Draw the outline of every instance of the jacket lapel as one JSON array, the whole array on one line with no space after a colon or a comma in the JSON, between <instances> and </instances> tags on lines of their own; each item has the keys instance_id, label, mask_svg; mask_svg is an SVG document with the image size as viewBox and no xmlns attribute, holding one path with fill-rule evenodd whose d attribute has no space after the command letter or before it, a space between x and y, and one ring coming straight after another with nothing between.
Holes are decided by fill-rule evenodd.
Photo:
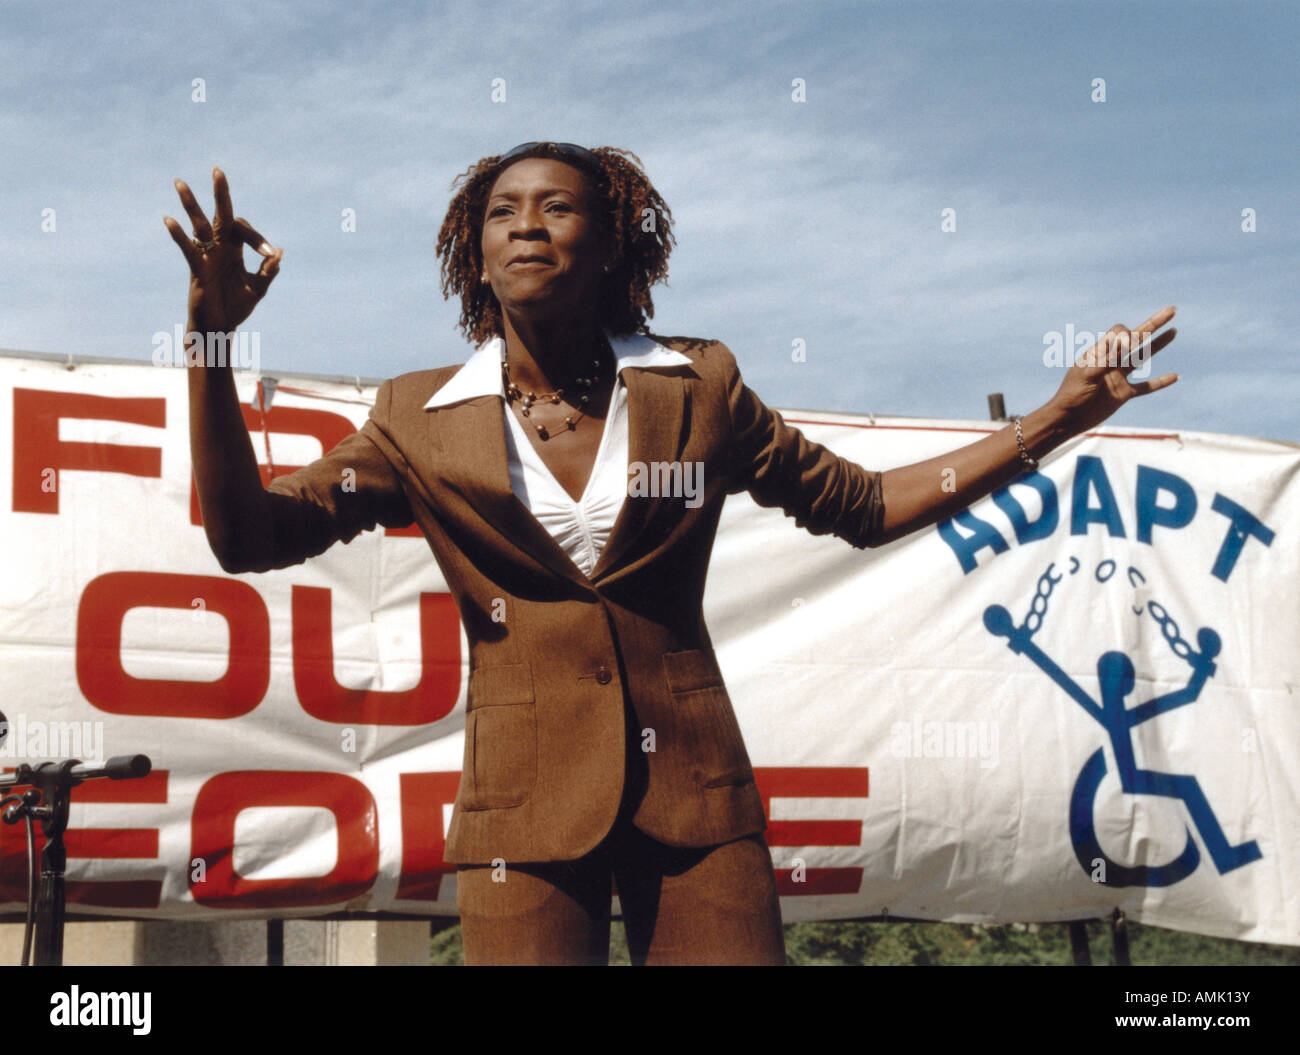
<instances>
[{"instance_id":1,"label":"jacket lapel","mask_svg":"<svg viewBox=\"0 0 1300 1055\"><path fill-rule=\"evenodd\" d=\"M500 535L498 542L512 547L540 567L583 586L590 586L590 582L513 492L510 483L503 402L499 396L484 396L428 412L433 441L440 450L438 461L444 481L464 497L487 529Z\"/></svg>"},{"instance_id":2,"label":"jacket lapel","mask_svg":"<svg viewBox=\"0 0 1300 1055\"><path fill-rule=\"evenodd\" d=\"M679 374L632 368L623 371L622 377L627 388L628 450L629 464L676 461L684 447L689 423L689 388ZM626 496L609 539L593 571L592 582L599 581L613 573L630 547L652 522L675 504L669 500Z\"/></svg>"},{"instance_id":3,"label":"jacket lapel","mask_svg":"<svg viewBox=\"0 0 1300 1055\"><path fill-rule=\"evenodd\" d=\"M643 531L675 504L670 500L639 497L625 497L606 545L589 580L513 492L510 483L503 402L499 396L481 396L453 405L427 411L432 445L440 452L437 459L444 482L462 495L488 529L540 567L587 588L616 571L620 559ZM629 462L651 463L677 460L685 444L689 415L689 388L679 374L629 367L622 374L627 393Z\"/></svg>"}]
</instances>

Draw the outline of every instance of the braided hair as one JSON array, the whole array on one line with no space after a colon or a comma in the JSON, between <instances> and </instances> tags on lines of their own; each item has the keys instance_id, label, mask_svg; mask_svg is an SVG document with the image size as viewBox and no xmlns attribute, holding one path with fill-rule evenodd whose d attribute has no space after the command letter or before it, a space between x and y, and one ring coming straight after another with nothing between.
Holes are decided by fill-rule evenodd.
<instances>
[{"instance_id":1,"label":"braided hair","mask_svg":"<svg viewBox=\"0 0 1300 1055\"><path fill-rule=\"evenodd\" d=\"M548 157L573 166L586 175L598 200L598 219L615 250L615 261L601 281L598 293L598 324L618 337L643 331L654 310L649 287L667 278L667 259L674 243L670 211L645 174L639 158L629 151L604 146L591 151L596 163L584 163L544 142L522 156ZM504 334L501 308L488 284L482 281L482 232L486 200L499 171L500 156L486 156L452 182L453 197L437 238L437 254L440 258L443 296L459 296L461 305L458 328L475 345Z\"/></svg>"}]
</instances>

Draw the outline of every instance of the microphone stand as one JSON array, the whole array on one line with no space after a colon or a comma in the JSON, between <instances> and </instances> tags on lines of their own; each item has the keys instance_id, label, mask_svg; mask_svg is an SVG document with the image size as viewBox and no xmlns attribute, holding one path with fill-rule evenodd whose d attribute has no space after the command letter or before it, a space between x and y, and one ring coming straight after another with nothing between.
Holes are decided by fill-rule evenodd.
<instances>
[{"instance_id":1,"label":"microphone stand","mask_svg":"<svg viewBox=\"0 0 1300 1055\"><path fill-rule=\"evenodd\" d=\"M66 896L66 850L63 840L68 821L72 788L90 779L106 778L116 780L145 777L151 770L151 761L146 755L114 756L100 766L85 765L78 760L20 765L14 773L0 776L0 789L31 785L32 789L20 796L8 796L0 804L10 803L2 818L7 824L14 824L26 819L29 832L29 853L31 846L30 833L33 820L39 820L46 841L42 855L35 909L34 965L62 965ZM23 959L26 964L28 944L25 936ZM31 882L29 858L29 891Z\"/></svg>"}]
</instances>

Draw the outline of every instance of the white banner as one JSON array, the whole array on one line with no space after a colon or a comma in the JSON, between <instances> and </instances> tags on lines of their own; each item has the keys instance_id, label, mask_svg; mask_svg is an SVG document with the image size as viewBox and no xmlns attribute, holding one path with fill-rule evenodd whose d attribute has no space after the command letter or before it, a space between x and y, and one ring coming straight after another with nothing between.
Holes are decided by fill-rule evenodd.
<instances>
[{"instance_id":1,"label":"white banner","mask_svg":"<svg viewBox=\"0 0 1300 1055\"><path fill-rule=\"evenodd\" d=\"M704 610L764 797L786 921L878 916L971 922L1056 921L1109 916L1117 907L1135 921L1220 936L1300 945L1299 759L1300 586L1300 447L1237 437L1103 428L1054 452L1039 469L958 517L881 550L859 551L832 537L813 537L743 495L728 500L713 557ZM14 441L0 484L11 498L1 529L10 564L0 590L0 650L9 734L0 744L0 766L145 753L155 769L146 780L89 783L75 790L68 839L69 912L160 918L290 917L342 911L455 914L455 871L441 856L461 761L466 679L464 637L437 567L420 535L377 531L290 570L225 576L207 547L192 490L185 376L181 368L0 359L0 429ZM257 377L236 374L256 452L280 474L312 461L365 419L375 388L280 377L266 418L257 407ZM979 438L992 424L791 412L787 420L844 456L876 470L930 458ZM16 912L26 897L23 826L0 825L0 899Z\"/></svg>"}]
</instances>

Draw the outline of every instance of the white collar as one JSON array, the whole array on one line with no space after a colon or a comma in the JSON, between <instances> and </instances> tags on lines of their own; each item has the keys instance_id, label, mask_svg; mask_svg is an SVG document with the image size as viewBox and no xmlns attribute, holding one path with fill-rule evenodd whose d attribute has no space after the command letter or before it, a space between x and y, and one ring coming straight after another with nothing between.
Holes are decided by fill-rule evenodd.
<instances>
[{"instance_id":1,"label":"white collar","mask_svg":"<svg viewBox=\"0 0 1300 1055\"><path fill-rule=\"evenodd\" d=\"M432 409L487 395L504 396L504 385L501 368L505 340L495 336L479 347L461 369L428 400L423 409ZM644 334L616 337L605 333L617 362L617 374L628 368L651 369L691 364L691 359L665 347Z\"/></svg>"}]
</instances>

